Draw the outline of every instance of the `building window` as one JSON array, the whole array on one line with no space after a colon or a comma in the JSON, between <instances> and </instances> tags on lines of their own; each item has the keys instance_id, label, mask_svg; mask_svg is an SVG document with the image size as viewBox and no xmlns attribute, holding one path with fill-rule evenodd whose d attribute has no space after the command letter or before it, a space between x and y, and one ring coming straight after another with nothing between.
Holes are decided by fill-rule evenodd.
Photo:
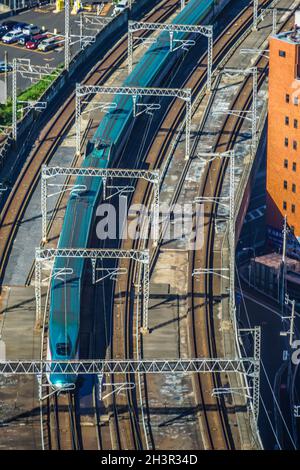
<instances>
[{"instance_id":1,"label":"building window","mask_svg":"<svg viewBox=\"0 0 300 470\"><path fill-rule=\"evenodd\" d=\"M288 161L286 158L284 161L284 168L288 168Z\"/></svg>"},{"instance_id":2,"label":"building window","mask_svg":"<svg viewBox=\"0 0 300 470\"><path fill-rule=\"evenodd\" d=\"M299 102L299 100L297 96L295 96L294 99L294 105L298 106Z\"/></svg>"},{"instance_id":3,"label":"building window","mask_svg":"<svg viewBox=\"0 0 300 470\"><path fill-rule=\"evenodd\" d=\"M295 193L296 193L296 184L293 183L292 186L292 192Z\"/></svg>"},{"instance_id":4,"label":"building window","mask_svg":"<svg viewBox=\"0 0 300 470\"><path fill-rule=\"evenodd\" d=\"M290 101L290 97L288 93L287 95L286 93L285 98L286 103L289 103Z\"/></svg>"},{"instance_id":5,"label":"building window","mask_svg":"<svg viewBox=\"0 0 300 470\"><path fill-rule=\"evenodd\" d=\"M298 126L298 120L296 119L294 119L294 128L296 128L297 130Z\"/></svg>"},{"instance_id":6,"label":"building window","mask_svg":"<svg viewBox=\"0 0 300 470\"><path fill-rule=\"evenodd\" d=\"M286 136L284 143L285 146L288 147L288 139Z\"/></svg>"},{"instance_id":7,"label":"building window","mask_svg":"<svg viewBox=\"0 0 300 470\"><path fill-rule=\"evenodd\" d=\"M281 50L279 50L279 56L282 57L286 57L286 52Z\"/></svg>"},{"instance_id":8,"label":"building window","mask_svg":"<svg viewBox=\"0 0 300 470\"><path fill-rule=\"evenodd\" d=\"M286 201L283 201L283 209L286 210L287 209L287 205Z\"/></svg>"},{"instance_id":9,"label":"building window","mask_svg":"<svg viewBox=\"0 0 300 470\"><path fill-rule=\"evenodd\" d=\"M288 188L288 184L286 180L285 179L283 185L284 189L287 189Z\"/></svg>"},{"instance_id":10,"label":"building window","mask_svg":"<svg viewBox=\"0 0 300 470\"><path fill-rule=\"evenodd\" d=\"M293 141L293 149L296 150L297 150L297 141Z\"/></svg>"},{"instance_id":11,"label":"building window","mask_svg":"<svg viewBox=\"0 0 300 470\"><path fill-rule=\"evenodd\" d=\"M289 125L289 117L286 116L285 119L285 125Z\"/></svg>"},{"instance_id":12,"label":"building window","mask_svg":"<svg viewBox=\"0 0 300 470\"><path fill-rule=\"evenodd\" d=\"M292 167L292 169L295 173L296 171L297 166L296 162L293 162Z\"/></svg>"},{"instance_id":13,"label":"building window","mask_svg":"<svg viewBox=\"0 0 300 470\"><path fill-rule=\"evenodd\" d=\"M296 208L295 204L292 204L291 209L292 213L295 213L296 209Z\"/></svg>"}]
</instances>

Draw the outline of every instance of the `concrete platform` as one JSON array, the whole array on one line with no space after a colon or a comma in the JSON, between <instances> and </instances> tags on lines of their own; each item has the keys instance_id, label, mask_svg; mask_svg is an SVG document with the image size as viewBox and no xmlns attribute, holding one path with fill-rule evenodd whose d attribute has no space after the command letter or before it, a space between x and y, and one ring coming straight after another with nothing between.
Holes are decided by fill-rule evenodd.
<instances>
[{"instance_id":1,"label":"concrete platform","mask_svg":"<svg viewBox=\"0 0 300 470\"><path fill-rule=\"evenodd\" d=\"M37 397L37 383L35 377L22 375L16 376L0 377L0 449L36 449L41 448L40 431L39 404ZM24 287L4 286L0 299L0 326L1 338L6 344L6 359L19 359L31 357L38 360L40 353L40 335L34 331L35 319L35 304L34 289L30 287Z\"/></svg>"}]
</instances>

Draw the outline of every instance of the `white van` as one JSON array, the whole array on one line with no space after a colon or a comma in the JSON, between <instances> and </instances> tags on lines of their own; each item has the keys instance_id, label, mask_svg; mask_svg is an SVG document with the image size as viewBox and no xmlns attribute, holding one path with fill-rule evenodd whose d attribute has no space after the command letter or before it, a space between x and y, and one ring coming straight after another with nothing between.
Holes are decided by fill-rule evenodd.
<instances>
[{"instance_id":1,"label":"white van","mask_svg":"<svg viewBox=\"0 0 300 470\"><path fill-rule=\"evenodd\" d=\"M124 11L128 6L128 0L120 0L114 7L114 12L113 10L114 15L116 15Z\"/></svg>"},{"instance_id":2,"label":"white van","mask_svg":"<svg viewBox=\"0 0 300 470\"><path fill-rule=\"evenodd\" d=\"M33 35L39 34L41 32L41 28L33 24L30 24L23 28L23 33L28 36Z\"/></svg>"}]
</instances>

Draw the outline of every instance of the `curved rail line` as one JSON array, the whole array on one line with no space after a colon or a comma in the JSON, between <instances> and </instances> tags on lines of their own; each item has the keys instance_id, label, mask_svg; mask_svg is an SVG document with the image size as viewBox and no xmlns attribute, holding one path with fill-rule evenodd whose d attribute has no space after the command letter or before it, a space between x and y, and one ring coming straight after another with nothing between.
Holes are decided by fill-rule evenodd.
<instances>
[{"instance_id":1,"label":"curved rail line","mask_svg":"<svg viewBox=\"0 0 300 470\"><path fill-rule=\"evenodd\" d=\"M53 155L64 135L70 128L74 122L75 112L75 93L72 94L51 120L50 120L42 131L35 147L29 158L26 162L6 202L1 214L0 241L0 284L2 283L6 266L14 238L27 206L37 184L39 179L41 166L49 161ZM105 82L127 57L127 36L124 37L99 63L89 76L84 80L83 84L90 85L98 85ZM151 21L155 22L162 21L171 15L177 8L177 3L172 0L166 0L163 4L159 5L156 9L145 17L144 21ZM146 36L147 32L139 32L136 36Z\"/></svg>"},{"instance_id":2,"label":"curved rail line","mask_svg":"<svg viewBox=\"0 0 300 470\"><path fill-rule=\"evenodd\" d=\"M151 145L146 153L147 159L146 159L150 169L161 168L164 161L171 142L184 114L184 107L179 101L175 102L165 117L161 125L161 129L170 129L166 134L162 132L154 137ZM228 27L216 41L214 45L214 63L217 64L244 31L248 27L252 19L249 10L244 10ZM191 78L183 85L191 88L193 97L197 95L199 91L204 84L205 72L201 67L205 65L206 55L199 62L196 74L194 70ZM138 182L136 191L134 196L133 203L141 203L148 205L151 198L151 186L144 182ZM221 416L221 428L224 433L221 439L222 443L213 444L211 448L233 448L232 440L225 425L223 416ZM122 290L125 292L131 292L135 277L136 263L132 261L125 263L121 262L120 266L128 266L129 274L127 282L127 287ZM130 301L126 298L125 305L125 317L124 326L128 323L131 313L130 305ZM121 335L119 327L116 342L120 341L125 336L128 343L129 330L121 330ZM158 248L152 252L151 261L151 270L152 270L159 251L159 245ZM139 247L138 243L133 243L126 241L122 247L126 249L135 248ZM199 400L202 406L205 402L202 395L202 400ZM229 39L227 34L230 29L231 36ZM188 168L189 164L186 164L186 173ZM132 357L132 353L126 356L127 357ZM219 429L213 425L214 430ZM218 409L219 413L223 410ZM181 184L184 180L182 177ZM264 5L268 3L264 1ZM205 406L204 413L206 413Z\"/></svg>"},{"instance_id":3,"label":"curved rail line","mask_svg":"<svg viewBox=\"0 0 300 470\"><path fill-rule=\"evenodd\" d=\"M192 355L207 357L219 356L215 339L218 326L216 324L217 320L214 312L215 292L219 292L219 287L220 280L213 275L212 270L221 266L220 254L214 251L215 231L215 221L218 210L218 202L210 203L205 203L204 236L205 244L203 250L193 252L190 267L190 290L192 294L190 298L191 320L190 325L192 341ZM193 379L198 381L200 391L205 401L225 412L218 413L222 418L219 422L215 422L215 426L220 426L223 436L223 440L215 442L215 434L211 433L208 426L209 447L213 449L218 448L232 448L233 441L229 439L228 424L226 417L226 406L224 398L211 398L210 389L221 386L221 376L212 375L202 376L198 375ZM207 165L204 181L199 196L211 198L218 198L221 194L224 179L229 159L215 159ZM221 153L233 149L240 130L245 120L245 115L239 116L227 115L213 151ZM248 76L241 87L238 95L230 107L242 111L249 110L252 103L252 77ZM268 60L262 56L255 64L259 71L258 82L259 89L267 77ZM191 276L191 272L197 268L207 269L209 273L201 276L201 281ZM290 16L285 23L281 26L281 30L291 26ZM204 333L210 339L206 345L203 341ZM197 303L199 298L204 300L202 306Z\"/></svg>"},{"instance_id":4,"label":"curved rail line","mask_svg":"<svg viewBox=\"0 0 300 470\"><path fill-rule=\"evenodd\" d=\"M2 213L2 226L0 232L0 248L1 252L0 269L0 279L3 279L4 271L9 254L13 238L24 213L26 207L38 180L41 164L47 161L53 153L58 144L60 136L71 126L74 115L74 94L66 103L61 112L54 117L48 124L46 129L42 132L39 143L30 160L19 177L16 184L20 189L17 193L17 205L16 198L11 195ZM105 58L85 83L92 84L100 83L108 78L112 69L116 67L125 56L127 51L126 44L126 40L123 40L116 48L110 56ZM177 128L182 117L182 111L180 114L180 104L176 102L173 108L177 109L177 118L170 127L172 135ZM220 49L217 52L216 57L224 55L224 45L228 48L238 35L238 34L227 41L219 42ZM154 16L157 15L156 20L162 20L164 15L159 15L159 10L147 19L155 22ZM165 141L163 146L162 159L168 147L169 142ZM101 70L105 64L106 68L104 72ZM263 5L270 3L269 1L264 1ZM159 167L159 161L153 167ZM202 78L204 80L205 73L203 71ZM249 16L247 25L251 18L251 14ZM242 25L238 25L239 30ZM172 3L166 2L165 5Z\"/></svg>"},{"instance_id":5,"label":"curved rail line","mask_svg":"<svg viewBox=\"0 0 300 470\"><path fill-rule=\"evenodd\" d=\"M74 122L75 112L75 93L72 93L60 109L48 123L42 131L35 147L29 158L26 162L8 198L1 214L0 241L0 282L3 282L5 270L8 261L14 238L24 215L27 206L39 180L41 166L50 160L62 139ZM56 430L55 437L47 424L41 423L47 433L47 443L46 447L59 449L68 448L79 449L82 444L79 434L79 426L74 411L74 396L68 393L64 396L47 398L48 417L52 416L53 426ZM97 65L82 83L89 85L104 84L112 74L127 58L127 39L125 35L116 45ZM145 16L144 20L154 22L163 21L173 14L178 7L178 3L173 0L166 0ZM62 421L68 423L69 435L59 432L59 425ZM139 32L137 36L147 36L149 32ZM32 269L29 275L29 280L32 274ZM98 427L99 420L96 416Z\"/></svg>"}]
</instances>

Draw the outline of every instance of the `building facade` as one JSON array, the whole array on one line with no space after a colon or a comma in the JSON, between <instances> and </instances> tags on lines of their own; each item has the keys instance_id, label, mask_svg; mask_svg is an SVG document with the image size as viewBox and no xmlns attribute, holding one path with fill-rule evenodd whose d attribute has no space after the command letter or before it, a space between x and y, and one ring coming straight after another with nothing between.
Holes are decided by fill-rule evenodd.
<instances>
[{"instance_id":1,"label":"building facade","mask_svg":"<svg viewBox=\"0 0 300 470\"><path fill-rule=\"evenodd\" d=\"M267 220L269 240L276 242L282 238L283 221L285 214L287 218L287 223L295 237L300 241L300 28L296 27L293 31L282 33L272 37L270 42L269 94L268 127L267 172ZM298 17L296 15L296 25Z\"/></svg>"}]
</instances>

